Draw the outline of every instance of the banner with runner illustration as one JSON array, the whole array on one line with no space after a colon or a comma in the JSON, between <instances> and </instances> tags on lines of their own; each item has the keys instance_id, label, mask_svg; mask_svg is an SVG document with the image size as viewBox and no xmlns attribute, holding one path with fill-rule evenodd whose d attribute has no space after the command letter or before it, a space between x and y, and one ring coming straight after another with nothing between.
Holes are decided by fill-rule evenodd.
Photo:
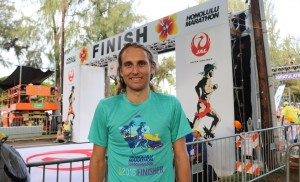
<instances>
[{"instance_id":1,"label":"banner with runner illustration","mask_svg":"<svg viewBox=\"0 0 300 182\"><path fill-rule=\"evenodd\" d=\"M204 28L199 27L197 31L176 37L176 89L177 95L180 100L189 120L194 123L194 128L199 128L205 139L229 136L234 134L234 110L233 83L231 54L230 31L228 21L224 20L223 24L216 24L212 26ZM217 172L222 170L222 174L233 172L235 167L234 157L235 151L233 142L232 147L224 146L221 144L214 145L208 146L208 162L212 164ZM233 159L227 159L223 162L219 162L225 160L214 151L221 148L226 153L233 153ZM227 2L223 2L218 8L227 8ZM219 164L226 164L226 166L216 166L217 162Z\"/></svg>"},{"instance_id":2,"label":"banner with runner illustration","mask_svg":"<svg viewBox=\"0 0 300 182\"><path fill-rule=\"evenodd\" d=\"M87 138L93 115L96 107L100 99L104 97L104 68L87 65L82 64L88 57L87 48L83 48L71 54L66 55L67 59L66 59L64 72L63 101L63 115L62 119L64 122L67 118L71 125L71 140L74 142L88 142Z\"/></svg>"}]
</instances>

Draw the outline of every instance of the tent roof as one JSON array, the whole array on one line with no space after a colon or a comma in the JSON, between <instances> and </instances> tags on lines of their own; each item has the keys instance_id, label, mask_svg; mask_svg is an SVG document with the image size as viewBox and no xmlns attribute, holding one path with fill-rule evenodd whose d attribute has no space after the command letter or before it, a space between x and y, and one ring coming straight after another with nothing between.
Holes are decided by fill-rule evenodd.
<instances>
[{"instance_id":1,"label":"tent roof","mask_svg":"<svg viewBox=\"0 0 300 182\"><path fill-rule=\"evenodd\" d=\"M39 85L45 80L51 76L54 72L55 71L46 70L48 71L44 72L40 69L36 69L32 67L22 66L21 73L22 71L21 78L21 83L23 84L27 84L31 83L35 85ZM19 78L20 80L20 66L18 66L11 75L9 75L6 79L1 82L0 83L0 88L4 89L5 90L10 88L20 83Z\"/></svg>"}]
</instances>

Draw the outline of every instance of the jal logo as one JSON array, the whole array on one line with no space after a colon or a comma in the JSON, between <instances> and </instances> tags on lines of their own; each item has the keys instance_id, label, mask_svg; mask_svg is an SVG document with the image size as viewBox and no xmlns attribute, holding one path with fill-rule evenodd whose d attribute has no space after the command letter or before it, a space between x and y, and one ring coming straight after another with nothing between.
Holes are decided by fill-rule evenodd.
<instances>
[{"instance_id":1,"label":"jal logo","mask_svg":"<svg viewBox=\"0 0 300 182\"><path fill-rule=\"evenodd\" d=\"M191 48L192 52L194 55L199 57L203 56L209 51L210 47L210 39L208 35L206 33L202 32L200 33L195 35L192 40L191 44Z\"/></svg>"},{"instance_id":2,"label":"jal logo","mask_svg":"<svg viewBox=\"0 0 300 182\"><path fill-rule=\"evenodd\" d=\"M69 82L72 82L74 78L74 70L72 69L73 70L69 70L68 74L68 78Z\"/></svg>"}]
</instances>

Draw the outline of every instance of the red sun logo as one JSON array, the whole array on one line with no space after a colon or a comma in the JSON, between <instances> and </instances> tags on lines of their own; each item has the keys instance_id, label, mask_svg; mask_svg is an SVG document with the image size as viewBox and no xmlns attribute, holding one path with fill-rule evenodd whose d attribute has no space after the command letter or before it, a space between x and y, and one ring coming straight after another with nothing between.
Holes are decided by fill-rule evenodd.
<instances>
[{"instance_id":1,"label":"red sun logo","mask_svg":"<svg viewBox=\"0 0 300 182\"><path fill-rule=\"evenodd\" d=\"M73 81L74 77L74 70L73 69L69 71L68 74L68 79L71 83Z\"/></svg>"},{"instance_id":2,"label":"red sun logo","mask_svg":"<svg viewBox=\"0 0 300 182\"><path fill-rule=\"evenodd\" d=\"M196 34L193 38L191 44L191 49L194 55L200 57L204 55L209 51L210 47L210 39L208 35L206 33L202 32L203 33Z\"/></svg>"}]
</instances>

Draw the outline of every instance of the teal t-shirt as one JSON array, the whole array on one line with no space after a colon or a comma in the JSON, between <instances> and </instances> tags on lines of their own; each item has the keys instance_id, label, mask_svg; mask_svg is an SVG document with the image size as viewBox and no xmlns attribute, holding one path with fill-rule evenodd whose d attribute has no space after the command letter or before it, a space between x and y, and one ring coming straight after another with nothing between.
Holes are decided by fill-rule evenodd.
<instances>
[{"instance_id":1,"label":"teal t-shirt","mask_svg":"<svg viewBox=\"0 0 300 182\"><path fill-rule=\"evenodd\" d=\"M100 146L107 147L108 163L108 181L148 181L155 182L153 181L165 182L174 181L173 152L171 143L192 132L188 123L187 118L179 102L176 97L157 93L150 91L149 99L139 104L133 104L127 99L125 94L121 94L113 97L101 100L96 109L90 130L89 137L90 142Z\"/></svg>"}]
</instances>

